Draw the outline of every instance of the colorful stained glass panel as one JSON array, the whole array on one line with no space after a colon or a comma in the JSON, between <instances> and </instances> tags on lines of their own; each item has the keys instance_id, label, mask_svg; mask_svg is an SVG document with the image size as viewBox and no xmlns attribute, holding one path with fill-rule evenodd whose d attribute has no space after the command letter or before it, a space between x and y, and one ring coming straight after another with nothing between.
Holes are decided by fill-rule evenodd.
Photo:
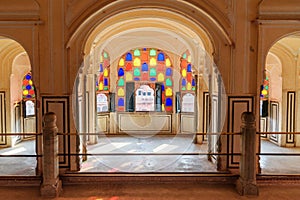
<instances>
[{"instance_id":1,"label":"colorful stained glass panel","mask_svg":"<svg viewBox=\"0 0 300 200\"><path fill-rule=\"evenodd\" d=\"M121 58L119 62L119 66L121 67L124 66L125 63L123 58Z\"/></svg>"},{"instance_id":2,"label":"colorful stained glass panel","mask_svg":"<svg viewBox=\"0 0 300 200\"><path fill-rule=\"evenodd\" d=\"M152 56L156 56L156 50L155 49L151 49L149 55Z\"/></svg>"},{"instance_id":3,"label":"colorful stained glass panel","mask_svg":"<svg viewBox=\"0 0 300 200\"><path fill-rule=\"evenodd\" d=\"M35 89L33 85L33 83L31 79L32 77L30 72L28 73L24 76L24 78L22 82L23 86L22 84L23 93L22 91L23 97L25 99L35 98L35 91L34 91Z\"/></svg>"},{"instance_id":4,"label":"colorful stained glass panel","mask_svg":"<svg viewBox=\"0 0 300 200\"><path fill-rule=\"evenodd\" d=\"M104 75L104 77L108 77L108 69L104 69L103 77Z\"/></svg>"},{"instance_id":5,"label":"colorful stained glass panel","mask_svg":"<svg viewBox=\"0 0 300 200\"><path fill-rule=\"evenodd\" d=\"M143 72L148 71L148 64L147 63L143 63L142 68L142 70Z\"/></svg>"},{"instance_id":6,"label":"colorful stained glass panel","mask_svg":"<svg viewBox=\"0 0 300 200\"><path fill-rule=\"evenodd\" d=\"M172 98L167 98L166 101L166 106L172 106Z\"/></svg>"},{"instance_id":7,"label":"colorful stained glass panel","mask_svg":"<svg viewBox=\"0 0 300 200\"><path fill-rule=\"evenodd\" d=\"M118 91L118 93L117 93L119 97L123 97L125 94L124 89L123 88L119 88Z\"/></svg>"},{"instance_id":8,"label":"colorful stained glass panel","mask_svg":"<svg viewBox=\"0 0 300 200\"><path fill-rule=\"evenodd\" d=\"M168 87L172 86L172 82L170 78L167 78L166 81L166 86L170 86Z\"/></svg>"},{"instance_id":9,"label":"colorful stained glass panel","mask_svg":"<svg viewBox=\"0 0 300 200\"><path fill-rule=\"evenodd\" d=\"M134 56L140 56L141 54L139 49L136 49L134 52Z\"/></svg>"},{"instance_id":10,"label":"colorful stained glass panel","mask_svg":"<svg viewBox=\"0 0 300 200\"><path fill-rule=\"evenodd\" d=\"M135 58L134 61L134 65L135 67L139 67L141 65L141 61L140 58Z\"/></svg>"},{"instance_id":11,"label":"colorful stained glass panel","mask_svg":"<svg viewBox=\"0 0 300 200\"><path fill-rule=\"evenodd\" d=\"M162 105L167 105L166 108L172 111L173 82L172 76L173 72L172 65L169 58L165 53L160 50L156 49L143 48L141 49L137 49L131 50L122 56L119 61L118 76L117 85L118 89L116 97L116 101L118 102L120 98L125 96L126 88L126 82L135 82L133 90L136 90L142 85L148 86L154 90L158 82L161 87L162 94L161 95L161 99ZM121 111L128 110L123 106L118 105L117 110ZM125 97L124 99L123 97L124 105L127 105ZM167 103L165 97L169 98Z\"/></svg>"},{"instance_id":12,"label":"colorful stained glass panel","mask_svg":"<svg viewBox=\"0 0 300 200\"><path fill-rule=\"evenodd\" d=\"M125 78L126 76L126 81L132 81L133 79L133 77L131 73L129 72L127 72Z\"/></svg>"},{"instance_id":13,"label":"colorful stained glass panel","mask_svg":"<svg viewBox=\"0 0 300 200\"><path fill-rule=\"evenodd\" d=\"M164 74L163 73L159 73L158 76L158 82L163 82L164 80Z\"/></svg>"},{"instance_id":14,"label":"colorful stained glass panel","mask_svg":"<svg viewBox=\"0 0 300 200\"><path fill-rule=\"evenodd\" d=\"M123 68L119 68L118 72L118 76L124 76L124 72Z\"/></svg>"},{"instance_id":15,"label":"colorful stained glass panel","mask_svg":"<svg viewBox=\"0 0 300 200\"><path fill-rule=\"evenodd\" d=\"M118 102L118 106L124 106L124 99L123 98L119 98Z\"/></svg>"},{"instance_id":16,"label":"colorful stained glass panel","mask_svg":"<svg viewBox=\"0 0 300 200\"><path fill-rule=\"evenodd\" d=\"M130 71L134 68L132 68L132 64L129 62L126 63L125 71Z\"/></svg>"},{"instance_id":17,"label":"colorful stained glass panel","mask_svg":"<svg viewBox=\"0 0 300 200\"><path fill-rule=\"evenodd\" d=\"M172 96L172 89L171 88L167 88L166 91L165 96L168 97Z\"/></svg>"},{"instance_id":18,"label":"colorful stained glass panel","mask_svg":"<svg viewBox=\"0 0 300 200\"><path fill-rule=\"evenodd\" d=\"M156 76L156 69L155 68L151 68L150 71L150 76Z\"/></svg>"},{"instance_id":19,"label":"colorful stained glass panel","mask_svg":"<svg viewBox=\"0 0 300 200\"><path fill-rule=\"evenodd\" d=\"M127 53L126 56L125 60L128 61L132 61L132 54L131 53Z\"/></svg>"},{"instance_id":20,"label":"colorful stained glass panel","mask_svg":"<svg viewBox=\"0 0 300 200\"><path fill-rule=\"evenodd\" d=\"M118 82L118 86L124 86L124 79L122 78L120 78Z\"/></svg>"},{"instance_id":21,"label":"colorful stained glass panel","mask_svg":"<svg viewBox=\"0 0 300 200\"><path fill-rule=\"evenodd\" d=\"M163 53L161 51L158 55L157 60L160 61L165 61L165 57Z\"/></svg>"},{"instance_id":22,"label":"colorful stained glass panel","mask_svg":"<svg viewBox=\"0 0 300 200\"><path fill-rule=\"evenodd\" d=\"M156 66L157 65L156 58L151 58L150 61L150 66Z\"/></svg>"},{"instance_id":23,"label":"colorful stained glass panel","mask_svg":"<svg viewBox=\"0 0 300 200\"><path fill-rule=\"evenodd\" d=\"M140 69L139 68L135 68L134 71L134 76L140 76L141 74Z\"/></svg>"},{"instance_id":24,"label":"colorful stained glass panel","mask_svg":"<svg viewBox=\"0 0 300 200\"><path fill-rule=\"evenodd\" d=\"M171 76L172 74L172 69L171 68L167 68L166 71L166 76Z\"/></svg>"}]
</instances>

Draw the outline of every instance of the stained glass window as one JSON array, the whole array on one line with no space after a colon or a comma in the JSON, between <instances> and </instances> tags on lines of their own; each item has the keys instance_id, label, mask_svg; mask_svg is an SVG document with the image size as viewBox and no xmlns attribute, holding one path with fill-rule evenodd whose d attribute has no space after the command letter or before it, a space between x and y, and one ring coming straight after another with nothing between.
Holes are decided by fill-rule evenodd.
<instances>
[{"instance_id":1,"label":"stained glass window","mask_svg":"<svg viewBox=\"0 0 300 200\"><path fill-rule=\"evenodd\" d=\"M269 77L267 73L265 74L265 78L262 85L261 84L260 99L260 116L265 117L269 116L268 115L268 109L269 105L268 107L269 97Z\"/></svg>"},{"instance_id":2,"label":"stained glass window","mask_svg":"<svg viewBox=\"0 0 300 200\"><path fill-rule=\"evenodd\" d=\"M108 53L105 51L104 50L100 56L99 68L98 75L96 82L97 105L97 112L107 112L108 110L108 101L110 81L110 59ZM118 71L118 75L121 76L123 76L124 75L124 71ZM124 65L124 60L120 60L119 63L119 65ZM122 81L119 83L122 84Z\"/></svg>"},{"instance_id":3,"label":"stained glass window","mask_svg":"<svg viewBox=\"0 0 300 200\"><path fill-rule=\"evenodd\" d=\"M182 54L180 61L180 65L181 79L180 83L181 83L180 87L182 112L194 112L194 102L196 87L196 82L193 73L192 69L191 56L188 50Z\"/></svg>"},{"instance_id":4,"label":"stained glass window","mask_svg":"<svg viewBox=\"0 0 300 200\"><path fill-rule=\"evenodd\" d=\"M126 107L130 102L134 102L135 112L136 111L164 111L173 112L173 83L172 74L173 68L170 59L166 53L158 49L152 48L137 48L139 49L134 49L127 52L119 59L117 72L118 72L117 88L116 103L117 101L116 110L119 111L126 111ZM134 83L134 88L125 87L130 83ZM159 87L160 94L154 93L158 89L155 87ZM132 99L131 95L134 95L134 101ZM134 92L131 92L133 88ZM160 102L158 106L158 102Z\"/></svg>"},{"instance_id":5,"label":"stained glass window","mask_svg":"<svg viewBox=\"0 0 300 200\"><path fill-rule=\"evenodd\" d=\"M35 91L33 83L32 78L31 72L30 72L28 73L24 76L24 77L22 85L23 93L23 98L24 100L28 99L35 98Z\"/></svg>"},{"instance_id":6,"label":"stained glass window","mask_svg":"<svg viewBox=\"0 0 300 200\"><path fill-rule=\"evenodd\" d=\"M264 81L262 87L261 85L261 90L260 99L263 100L268 100L269 94L269 79L267 75Z\"/></svg>"},{"instance_id":7,"label":"stained glass window","mask_svg":"<svg viewBox=\"0 0 300 200\"><path fill-rule=\"evenodd\" d=\"M23 99L25 102L25 112L26 116L36 115L35 114L35 106L34 102L35 94L35 89L33 84L31 72L29 72L24 76L22 84L23 95Z\"/></svg>"}]
</instances>

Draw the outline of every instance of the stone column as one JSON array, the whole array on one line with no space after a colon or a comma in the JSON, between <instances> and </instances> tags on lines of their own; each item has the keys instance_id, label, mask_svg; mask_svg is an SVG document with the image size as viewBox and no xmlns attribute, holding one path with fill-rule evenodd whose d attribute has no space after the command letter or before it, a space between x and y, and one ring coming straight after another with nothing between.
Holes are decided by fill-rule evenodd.
<instances>
[{"instance_id":1,"label":"stone column","mask_svg":"<svg viewBox=\"0 0 300 200\"><path fill-rule=\"evenodd\" d=\"M251 112L244 112L242 115L241 138L241 147L240 170L240 176L237 182L236 186L237 190L240 195L253 195L258 196L259 190L258 192L258 188L256 184L256 134L255 119L255 115Z\"/></svg>"},{"instance_id":2,"label":"stone column","mask_svg":"<svg viewBox=\"0 0 300 200\"><path fill-rule=\"evenodd\" d=\"M61 181L59 179L59 168L58 147L58 137L57 135L58 129L56 125L56 116L54 112L49 112L44 115L43 122L43 160L43 179L40 190L41 196L46 197L57 197L61 191L62 187Z\"/></svg>"}]
</instances>

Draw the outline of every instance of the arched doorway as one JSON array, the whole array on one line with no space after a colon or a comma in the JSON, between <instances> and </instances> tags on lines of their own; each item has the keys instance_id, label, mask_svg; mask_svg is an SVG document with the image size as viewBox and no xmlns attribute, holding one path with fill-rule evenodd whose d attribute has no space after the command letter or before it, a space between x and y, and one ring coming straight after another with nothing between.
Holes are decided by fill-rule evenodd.
<instances>
[{"instance_id":1,"label":"arched doorway","mask_svg":"<svg viewBox=\"0 0 300 200\"><path fill-rule=\"evenodd\" d=\"M172 100L172 114L168 116L164 114L164 120L167 120L166 132L170 134L175 134L179 132L220 132L223 128L226 106L225 90L222 81L221 75L213 61L214 47L219 45L220 40L228 38L224 37L216 37L215 33L211 32L214 36L210 35L194 22L183 16L175 12L171 12L160 8L156 9L155 16L152 9L140 8L121 12L117 15L101 20L89 19L94 24L89 33L84 39L82 36L84 31L81 27L76 31L69 42L70 52L70 61L77 62L71 58L76 54L73 47L79 44L78 41L85 42L80 44L84 47L85 56L83 64L79 71L76 81L73 106L75 118L75 122L79 133L93 133L97 132L98 126L106 134L122 133L127 128L131 129L135 126L120 126L120 121L128 122L128 116L132 118L132 114L114 112L116 105L125 106L125 101L121 98L118 99L116 90L118 82L118 64L123 54L127 52L142 48L157 49L168 53L176 69L178 84L174 82L176 89L174 93L172 90L172 97L168 101ZM186 80L182 80L182 72L180 68L180 58L187 51L191 54L192 60L191 65L194 67L190 74L196 77L195 82L191 81L189 86L195 84L195 91L196 97L193 102L191 97L192 93L185 95L181 90L184 88L179 88L179 82L187 86ZM97 77L97 71L104 74L104 70L99 69L101 54L103 57L106 52L110 63L108 73L112 73L109 80L103 81L102 85L96 83ZM176 99L181 99L181 103L178 107L185 105L195 105L194 112L190 112L186 106L183 113L176 113ZM105 85L108 91L98 94L99 100L98 105L100 111L107 106L114 109L109 110L105 109L104 113L97 113L96 91L98 86L104 89ZM219 151L217 146L218 136L212 136L208 141L211 143L208 152L215 152ZM93 144L98 142L96 137L83 137L82 141ZM207 137L196 137L199 143L203 142ZM121 96L127 94L122 87L119 94ZM85 144L79 149L85 151ZM225 33L216 31L219 35ZM224 55L229 51L223 51ZM134 85L133 90L138 89ZM215 37L216 41L211 40ZM110 80L113 76L114 81ZM95 16L101 13L97 12ZM212 19L205 19L209 21Z\"/></svg>"},{"instance_id":2,"label":"arched doorway","mask_svg":"<svg viewBox=\"0 0 300 200\"><path fill-rule=\"evenodd\" d=\"M30 59L24 48L17 42L9 38L0 36L0 59L1 57L0 65L1 71L0 96L0 147L3 154L9 155L9 152L16 152L16 154L21 154L25 152L29 154L36 154L35 145L35 138L32 134L36 134L36 113L35 108L36 100L34 84L32 80ZM35 175L36 158L22 158L25 165L26 169L18 169L23 167L20 165L14 163L22 163L19 158L11 158L5 158L1 164L5 166L13 165L17 165L16 167L8 168L5 173L17 175L29 175L27 174ZM6 135L2 135L1 133L6 133ZM23 135L16 135L19 133ZM30 133L27 136L26 133Z\"/></svg>"},{"instance_id":3,"label":"arched doorway","mask_svg":"<svg viewBox=\"0 0 300 200\"><path fill-rule=\"evenodd\" d=\"M36 93L34 84L32 78L31 68L28 56L25 52L17 56L13 63L13 67L11 76L10 81L11 101L13 105L12 117L13 115L12 124L14 124L12 128L12 132L19 133L36 133ZM34 137L24 135L22 136L18 136L12 144L13 146L16 142L20 142Z\"/></svg>"},{"instance_id":4,"label":"arched doorway","mask_svg":"<svg viewBox=\"0 0 300 200\"><path fill-rule=\"evenodd\" d=\"M264 79L261 90L260 125L261 132L271 132L271 134L264 134L261 138L261 151L264 152L285 153L298 152L299 142L299 135L292 133L295 132L299 132L298 127L298 122L297 117L300 109L297 106L299 99L298 100L299 86L299 71L298 66L300 61L299 56L300 40L299 34L295 33L284 36L273 44L269 50L266 57ZM297 173L297 164L299 161L299 157L278 157L262 156L261 159L262 169L262 173L284 173L288 174L293 173ZM287 134L272 134L272 132L284 132ZM283 166L279 163L289 163Z\"/></svg>"},{"instance_id":5,"label":"arched doorway","mask_svg":"<svg viewBox=\"0 0 300 200\"><path fill-rule=\"evenodd\" d=\"M270 132L280 132L282 124L281 126L282 99L282 65L280 59L274 54L270 51L267 56L266 61L265 77L262 85L260 98L261 98L260 102L261 131ZM264 137L269 138L267 139L272 140L275 142L279 142L279 135L274 134L272 135L265 135Z\"/></svg>"}]
</instances>

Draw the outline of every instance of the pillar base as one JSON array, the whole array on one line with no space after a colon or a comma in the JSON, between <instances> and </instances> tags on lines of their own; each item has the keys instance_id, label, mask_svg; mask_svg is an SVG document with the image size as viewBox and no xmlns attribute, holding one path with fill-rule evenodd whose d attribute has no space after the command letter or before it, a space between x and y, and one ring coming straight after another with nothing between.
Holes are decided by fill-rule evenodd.
<instances>
[{"instance_id":1,"label":"pillar base","mask_svg":"<svg viewBox=\"0 0 300 200\"><path fill-rule=\"evenodd\" d=\"M243 196L246 195L258 196L259 194L258 186L256 184L242 180L240 177L237 181L236 186L237 192L241 195Z\"/></svg>"},{"instance_id":2,"label":"pillar base","mask_svg":"<svg viewBox=\"0 0 300 200\"><path fill-rule=\"evenodd\" d=\"M62 190L62 184L61 180L57 180L56 184L53 185L49 184L42 184L40 188L40 193L42 197L44 197L53 198L58 197Z\"/></svg>"},{"instance_id":3,"label":"pillar base","mask_svg":"<svg viewBox=\"0 0 300 200\"><path fill-rule=\"evenodd\" d=\"M195 144L203 144L203 142L202 135L196 135L194 141Z\"/></svg>"}]
</instances>

